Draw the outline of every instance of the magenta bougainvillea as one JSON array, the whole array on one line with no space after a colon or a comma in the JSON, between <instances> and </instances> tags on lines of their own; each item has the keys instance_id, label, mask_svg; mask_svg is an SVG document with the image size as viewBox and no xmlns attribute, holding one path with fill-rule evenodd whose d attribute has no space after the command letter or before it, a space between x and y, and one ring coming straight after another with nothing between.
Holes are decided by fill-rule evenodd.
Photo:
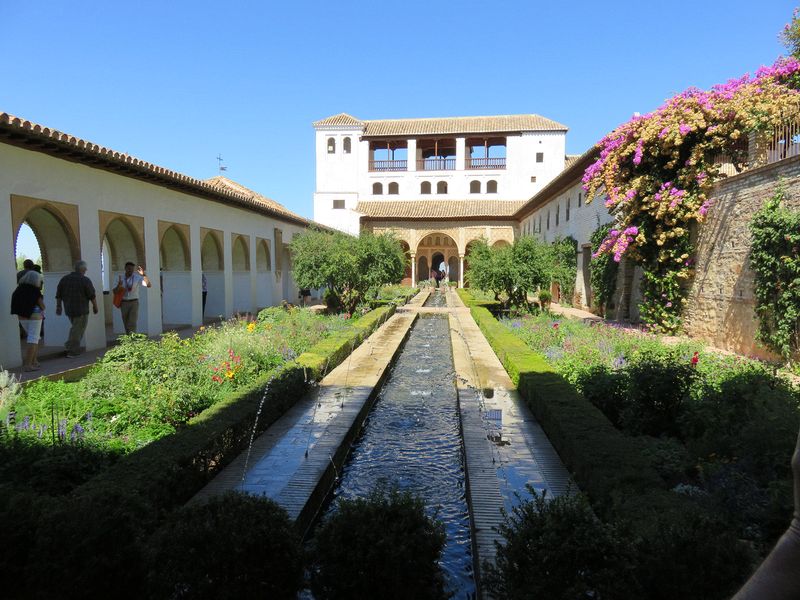
<instances>
[{"instance_id":1,"label":"magenta bougainvillea","mask_svg":"<svg viewBox=\"0 0 800 600\"><path fill-rule=\"evenodd\" d=\"M680 316L693 266L690 232L694 225L702 222L711 208L709 197L714 181L720 176L719 155L740 169L748 159L748 139L751 133L767 132L789 120L797 120L800 113L800 62L796 58L781 58L773 65L707 90L692 88L671 98L651 113L634 117L607 135L598 143L599 159L585 171L583 182L588 198L604 197L606 205L616 218L616 225L599 249L599 253L610 253L617 262L627 255L644 268L643 299L640 309L642 319L657 331L674 332L681 326Z\"/></svg>"}]
</instances>

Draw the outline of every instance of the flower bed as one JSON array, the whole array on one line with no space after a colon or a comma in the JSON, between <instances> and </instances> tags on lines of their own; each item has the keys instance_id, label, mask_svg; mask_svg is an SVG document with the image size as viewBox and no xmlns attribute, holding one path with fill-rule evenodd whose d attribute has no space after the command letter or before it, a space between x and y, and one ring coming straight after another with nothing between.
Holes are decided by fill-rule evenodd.
<instances>
[{"instance_id":1,"label":"flower bed","mask_svg":"<svg viewBox=\"0 0 800 600\"><path fill-rule=\"evenodd\" d=\"M140 335L126 336L120 345L111 349L78 382L40 381L28 385L21 394L0 412L0 416L21 436L31 436L46 443L84 440L89 445L128 452L173 432L227 395L240 389L259 375L285 364L331 334L348 328L349 320L340 316L323 316L307 310L271 308L261 311L256 321L231 320L218 327L203 328L191 338L182 339L175 333L166 334L157 342Z\"/></svg>"},{"instance_id":2,"label":"flower bed","mask_svg":"<svg viewBox=\"0 0 800 600\"><path fill-rule=\"evenodd\" d=\"M599 329L586 333L587 340L569 338L568 333L588 328L577 322L552 320L548 317L499 321L464 290L460 295L567 467L601 520L618 532L634 551L633 563L610 565L622 579L632 572L642 592L631 597L709 599L730 597L751 570L756 550L765 550L776 533L785 528L791 514L789 480L766 472L754 477L750 457L788 473L792 442L785 448L784 432L796 437L797 425L796 390L785 387L778 378L763 380L765 386L747 387L759 380L748 376L749 369L764 369L748 360L743 378L727 377L711 361L737 360L715 357L699 348L695 368L691 367L695 349L686 357L687 348L663 348L664 356L688 360L690 394L680 408L696 407L687 423L716 425L703 431L687 428L703 444L726 438L736 444L742 439L749 454L737 450L736 459L692 446L685 437L634 435L614 425L599 407L604 396L614 397L614 375L627 366L614 363L625 341L638 347L625 358L632 369L629 374L647 373L647 379L629 379L619 388L641 409L625 414L634 427L650 427L671 421L648 418L674 406L653 402L652 411L642 410L654 390L671 391L660 364L649 370L645 358L657 352L658 338L636 334L627 340L622 331L610 331L610 347L591 349L591 340L604 341ZM524 340L526 327L533 329L536 323L545 324L527 335L555 352L553 339L570 342L581 360L568 358L558 367ZM593 405L579 390L575 370L589 371L595 366L611 373L609 386L601 376L582 379L587 393L594 382L607 393L596 394ZM738 402L726 402L736 382L744 392ZM557 551L538 556L539 561L559 561ZM759 402L768 387L772 392L769 402ZM740 431L727 429L733 424L745 425ZM678 375L685 375L684 364L678 364ZM707 392L700 395L700 381ZM708 378L697 375L708 370ZM767 410L779 405L779 412ZM767 479L766 488L758 486Z\"/></svg>"},{"instance_id":3,"label":"flower bed","mask_svg":"<svg viewBox=\"0 0 800 600\"><path fill-rule=\"evenodd\" d=\"M261 372L249 380L225 377L225 389L212 405L168 434L120 457L129 446L117 446L115 453L93 444L89 435L47 446L31 429L2 436L0 447L7 456L17 456L16 462L0 462L0 539L10 542L0 545L0 570L19 574L8 592L15 597L31 577L36 578L40 596L79 597L95 596L142 597L142 572L149 535L161 527L172 511L186 502L232 459L245 450L252 435L264 431L305 393L311 381L339 364L349 352L394 313L394 307L382 307L357 319L345 320L326 330L324 338L292 361L289 353L278 367ZM245 324L238 325L250 336L273 321L264 317L248 332ZM74 584L67 591L61 583L68 578ZM296 332L297 348L301 347L302 333ZM28 465L24 456L38 460ZM28 455L14 454L22 449ZM289 316L304 319L306 315Z\"/></svg>"},{"instance_id":4,"label":"flower bed","mask_svg":"<svg viewBox=\"0 0 800 600\"><path fill-rule=\"evenodd\" d=\"M502 320L503 325L533 349L546 357L548 363L611 421L615 427L641 442L643 452L669 486L682 494L701 498L728 521L738 537L768 548L784 529L792 508L791 472L789 463L800 423L800 389L763 362L733 355L721 355L707 350L700 342L685 342L667 346L656 336L601 323L590 325L545 314L534 317Z\"/></svg>"}]
</instances>

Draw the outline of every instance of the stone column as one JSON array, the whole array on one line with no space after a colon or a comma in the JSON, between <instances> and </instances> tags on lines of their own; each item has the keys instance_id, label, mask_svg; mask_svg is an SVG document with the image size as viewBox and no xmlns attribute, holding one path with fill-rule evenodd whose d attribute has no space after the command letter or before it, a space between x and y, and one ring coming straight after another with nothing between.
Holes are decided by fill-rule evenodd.
<instances>
[{"instance_id":1,"label":"stone column","mask_svg":"<svg viewBox=\"0 0 800 600\"><path fill-rule=\"evenodd\" d=\"M459 253L459 288L464 288L464 255Z\"/></svg>"},{"instance_id":2,"label":"stone column","mask_svg":"<svg viewBox=\"0 0 800 600\"><path fill-rule=\"evenodd\" d=\"M414 287L416 286L416 254L411 252L410 256L411 262L411 286Z\"/></svg>"},{"instance_id":3,"label":"stone column","mask_svg":"<svg viewBox=\"0 0 800 600\"><path fill-rule=\"evenodd\" d=\"M16 267L14 262L10 260L4 260L0 266L0 294L6 303L0 317L0 338L7 342L0 344L0 364L5 368L20 366L22 362L21 346L19 340L18 317L10 315L8 308L11 296L17 286L16 281ZM0 189L0 196L5 199L0 204L0 223L3 223L3 234L0 238L0 251L7 257L15 256L15 239L12 230L12 216L10 198L12 188L9 180L5 179L0 184L9 181L8 189ZM50 319L55 319L55 305L47 303L46 316ZM55 342L48 339L50 345L60 344L64 341L60 339Z\"/></svg>"},{"instance_id":4,"label":"stone column","mask_svg":"<svg viewBox=\"0 0 800 600\"><path fill-rule=\"evenodd\" d=\"M249 272L250 288L250 312L256 314L258 310L257 293L258 284L257 271L257 238L253 235L249 235L249 262L250 268Z\"/></svg>"},{"instance_id":5,"label":"stone column","mask_svg":"<svg viewBox=\"0 0 800 600\"><path fill-rule=\"evenodd\" d=\"M465 170L466 166L466 146L464 137L457 137L456 140L456 170Z\"/></svg>"},{"instance_id":6,"label":"stone column","mask_svg":"<svg viewBox=\"0 0 800 600\"><path fill-rule=\"evenodd\" d=\"M200 234L200 228L199 224L195 223L189 226L190 265L191 273L191 323L195 328L203 324L202 307L202 264Z\"/></svg>"},{"instance_id":7,"label":"stone column","mask_svg":"<svg viewBox=\"0 0 800 600\"><path fill-rule=\"evenodd\" d=\"M229 230L223 230L223 256L224 274L223 272L225 290L224 297L224 316L227 318L233 314L233 287L234 283L233 278L232 253L232 232Z\"/></svg>"},{"instance_id":8,"label":"stone column","mask_svg":"<svg viewBox=\"0 0 800 600\"><path fill-rule=\"evenodd\" d=\"M409 139L407 143L407 154L408 158L407 165L407 171L417 171L417 139Z\"/></svg>"},{"instance_id":9,"label":"stone column","mask_svg":"<svg viewBox=\"0 0 800 600\"><path fill-rule=\"evenodd\" d=\"M162 333L162 307L160 266L160 238L157 216L147 214L144 218L144 237L146 270L152 286L146 289L140 287L139 293L140 301L139 323L141 324L144 316L142 312L146 312L146 322L143 327L139 325L139 332L152 336ZM143 298L146 294L146 307L143 306Z\"/></svg>"}]
</instances>

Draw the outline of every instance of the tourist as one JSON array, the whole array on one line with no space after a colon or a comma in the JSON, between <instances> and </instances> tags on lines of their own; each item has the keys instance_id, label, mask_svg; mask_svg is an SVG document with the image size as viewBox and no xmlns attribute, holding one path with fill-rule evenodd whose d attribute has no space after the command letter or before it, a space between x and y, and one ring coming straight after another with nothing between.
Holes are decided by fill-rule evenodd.
<instances>
[{"instance_id":1,"label":"tourist","mask_svg":"<svg viewBox=\"0 0 800 600\"><path fill-rule=\"evenodd\" d=\"M91 302L93 315L98 313L98 307L94 287L91 280L85 275L87 268L87 263L83 260L76 262L74 272L66 275L59 281L56 293L56 314L61 315L63 310L70 321L71 326L65 346L68 357L76 357L80 355L81 351L80 343L88 322L88 306Z\"/></svg>"},{"instance_id":2,"label":"tourist","mask_svg":"<svg viewBox=\"0 0 800 600\"><path fill-rule=\"evenodd\" d=\"M32 269L25 272L19 280L18 285L11 298L11 314L18 316L20 325L26 332L26 349L23 362L24 371L34 371L39 369L39 364L37 359L40 334L45 307L41 290L42 276Z\"/></svg>"},{"instance_id":3,"label":"tourist","mask_svg":"<svg viewBox=\"0 0 800 600\"><path fill-rule=\"evenodd\" d=\"M22 270L18 271L16 277L18 285L22 278L28 271L33 270L34 266L34 262L30 259L24 259L23 266Z\"/></svg>"},{"instance_id":4,"label":"tourist","mask_svg":"<svg viewBox=\"0 0 800 600\"><path fill-rule=\"evenodd\" d=\"M126 334L136 333L137 329L139 306L139 290L141 285L149 289L152 285L142 266L135 266L133 262L126 262L124 276L120 274L115 291L124 290L120 307L121 315Z\"/></svg>"},{"instance_id":5,"label":"tourist","mask_svg":"<svg viewBox=\"0 0 800 600\"><path fill-rule=\"evenodd\" d=\"M202 273L201 278L202 300L202 313L203 319L205 314L207 296L208 292L207 278L205 274L206 273Z\"/></svg>"}]
</instances>

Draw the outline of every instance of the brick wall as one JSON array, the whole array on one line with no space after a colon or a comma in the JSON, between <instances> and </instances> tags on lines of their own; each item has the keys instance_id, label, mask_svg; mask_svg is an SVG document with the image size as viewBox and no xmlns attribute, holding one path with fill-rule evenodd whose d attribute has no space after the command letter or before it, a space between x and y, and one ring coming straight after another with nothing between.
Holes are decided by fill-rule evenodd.
<instances>
[{"instance_id":1,"label":"brick wall","mask_svg":"<svg viewBox=\"0 0 800 600\"><path fill-rule=\"evenodd\" d=\"M754 310L753 274L749 262L750 243L749 224L754 213L761 208L765 200L773 196L781 179L785 182L787 192L785 205L800 209L800 158L796 157L755 169L721 181L713 191L713 203L708 219L700 229L697 244L697 264L696 275L691 288L685 313L685 329L690 336L702 339L715 346L745 354L768 357L769 353L758 346L755 340L758 324Z\"/></svg>"}]
</instances>

